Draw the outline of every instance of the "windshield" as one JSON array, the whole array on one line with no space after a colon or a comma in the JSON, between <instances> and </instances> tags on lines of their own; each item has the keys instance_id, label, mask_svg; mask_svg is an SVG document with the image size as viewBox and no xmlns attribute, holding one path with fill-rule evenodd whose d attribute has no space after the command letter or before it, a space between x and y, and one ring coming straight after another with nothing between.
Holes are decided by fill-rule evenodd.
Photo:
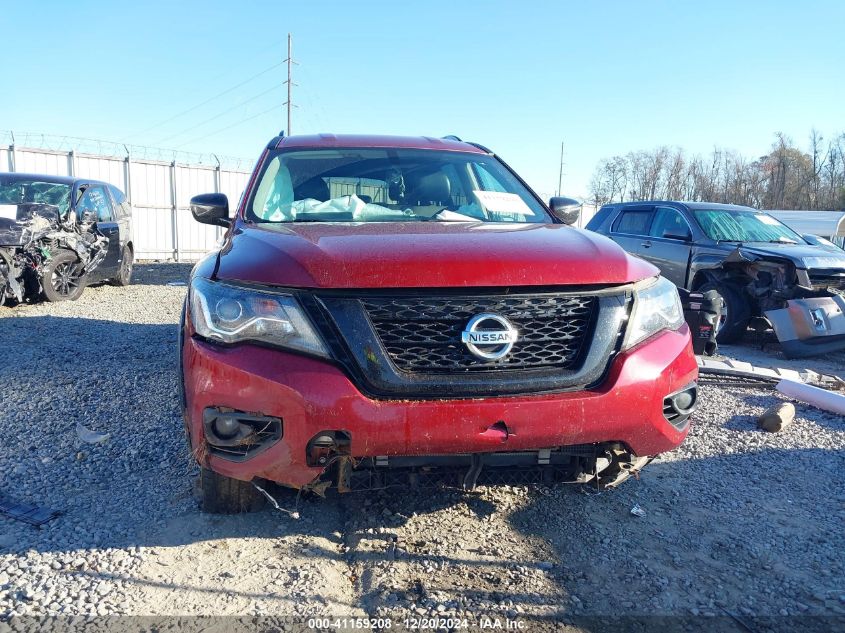
<instances>
[{"instance_id":1,"label":"windshield","mask_svg":"<svg viewBox=\"0 0 845 633\"><path fill-rule=\"evenodd\" d=\"M247 219L258 222L371 222L402 221L466 221L540 223L552 221L542 206L516 177L494 157L483 154L390 148L378 149L352 149L340 148L277 152L266 162L247 209Z\"/></svg>"},{"instance_id":2,"label":"windshield","mask_svg":"<svg viewBox=\"0 0 845 633\"><path fill-rule=\"evenodd\" d=\"M64 216L70 205L71 186L67 184L44 182L34 180L22 179L17 177L7 178L0 177L0 205L17 205L25 203L35 203L55 205L59 208L60 215Z\"/></svg>"},{"instance_id":3,"label":"windshield","mask_svg":"<svg viewBox=\"0 0 845 633\"><path fill-rule=\"evenodd\" d=\"M752 211L713 209L697 209L693 212L704 233L711 239L719 241L787 243L800 244L806 243L797 233L768 214Z\"/></svg>"}]
</instances>

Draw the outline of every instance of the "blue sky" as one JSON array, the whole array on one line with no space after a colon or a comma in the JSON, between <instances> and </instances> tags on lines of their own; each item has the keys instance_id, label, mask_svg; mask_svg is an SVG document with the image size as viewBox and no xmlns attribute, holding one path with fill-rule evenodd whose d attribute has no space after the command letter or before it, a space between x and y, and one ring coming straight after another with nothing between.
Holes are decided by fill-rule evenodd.
<instances>
[{"instance_id":1,"label":"blue sky","mask_svg":"<svg viewBox=\"0 0 845 633\"><path fill-rule=\"evenodd\" d=\"M296 59L293 132L364 132L439 136L451 133L492 147L542 194L557 188L560 141L566 141L564 193L585 195L596 162L604 157L665 144L704 153L717 144L755 157L772 143L775 131L783 131L804 145L812 126L828 136L845 131L845 2L818 2L474 2L470 1L300 2L97 2L6 2L0 17L4 41L3 93L0 97L0 129L77 136L254 158L268 139L285 126L284 66L278 66L235 90L216 96L285 58L286 33L293 32ZM172 117L207 100L205 104L177 118Z\"/></svg>"}]
</instances>

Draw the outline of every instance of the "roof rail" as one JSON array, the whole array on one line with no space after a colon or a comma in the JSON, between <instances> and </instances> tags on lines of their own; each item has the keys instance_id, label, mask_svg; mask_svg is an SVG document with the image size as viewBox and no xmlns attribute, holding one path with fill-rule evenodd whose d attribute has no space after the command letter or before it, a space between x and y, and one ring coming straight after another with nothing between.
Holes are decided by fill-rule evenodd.
<instances>
[{"instance_id":1,"label":"roof rail","mask_svg":"<svg viewBox=\"0 0 845 633\"><path fill-rule=\"evenodd\" d=\"M468 144L473 146L489 154L493 155L495 153L494 152L485 146L478 143L472 142L468 142Z\"/></svg>"}]
</instances>

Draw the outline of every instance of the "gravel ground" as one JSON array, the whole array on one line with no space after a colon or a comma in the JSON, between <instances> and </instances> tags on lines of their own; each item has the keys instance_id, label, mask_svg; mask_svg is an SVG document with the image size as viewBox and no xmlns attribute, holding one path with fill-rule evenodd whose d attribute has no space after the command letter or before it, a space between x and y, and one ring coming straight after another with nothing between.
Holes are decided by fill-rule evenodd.
<instances>
[{"instance_id":1,"label":"gravel ground","mask_svg":"<svg viewBox=\"0 0 845 633\"><path fill-rule=\"evenodd\" d=\"M481 614L513 617L642 614L761 616L845 614L845 547L841 547L845 514L845 420L799 404L796 422L778 435L755 430L754 417L780 397L768 390L704 388L701 408L687 442L617 490L598 494L580 486L482 488L470 493L451 491L356 494L324 500L279 496L283 507L299 512L299 519L271 509L253 515L226 517L199 514L191 492L197 468L188 460L178 408L175 369L176 326L185 289L165 282L187 279L189 266L138 265L135 284L124 289L107 286L88 288L79 302L0 308L0 338L4 345L0 415L0 494L64 512L41 529L0 517L0 620L13 614L242 614L352 615L453 614L474 620ZM83 444L75 432L76 422L111 436L100 445ZM645 516L629 512L638 503Z\"/></svg>"}]
</instances>

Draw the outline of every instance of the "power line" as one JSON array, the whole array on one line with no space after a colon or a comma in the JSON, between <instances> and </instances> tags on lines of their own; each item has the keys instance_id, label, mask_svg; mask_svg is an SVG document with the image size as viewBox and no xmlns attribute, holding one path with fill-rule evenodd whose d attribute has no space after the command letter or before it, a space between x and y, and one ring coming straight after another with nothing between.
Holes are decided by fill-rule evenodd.
<instances>
[{"instance_id":1,"label":"power line","mask_svg":"<svg viewBox=\"0 0 845 633\"><path fill-rule=\"evenodd\" d=\"M230 125L199 137L176 146L176 148L184 147L184 146L220 133L266 114L270 113L278 108L278 106L274 106L245 119L240 120Z\"/></svg>"},{"instance_id":2,"label":"power line","mask_svg":"<svg viewBox=\"0 0 845 633\"><path fill-rule=\"evenodd\" d=\"M198 104L176 114L169 118L133 134L129 135L129 138L145 133L172 121L184 115L194 111L214 100L220 97L230 93L259 77L282 65L284 61L272 65L241 82L205 100Z\"/></svg>"},{"instance_id":3,"label":"power line","mask_svg":"<svg viewBox=\"0 0 845 633\"><path fill-rule=\"evenodd\" d=\"M228 113L246 104L256 100L269 93L280 88L280 85L276 85L258 94L231 107L226 109L218 114L188 128L180 130L180 131L159 140L158 143L163 143L171 139L181 136L223 116Z\"/></svg>"}]
</instances>

